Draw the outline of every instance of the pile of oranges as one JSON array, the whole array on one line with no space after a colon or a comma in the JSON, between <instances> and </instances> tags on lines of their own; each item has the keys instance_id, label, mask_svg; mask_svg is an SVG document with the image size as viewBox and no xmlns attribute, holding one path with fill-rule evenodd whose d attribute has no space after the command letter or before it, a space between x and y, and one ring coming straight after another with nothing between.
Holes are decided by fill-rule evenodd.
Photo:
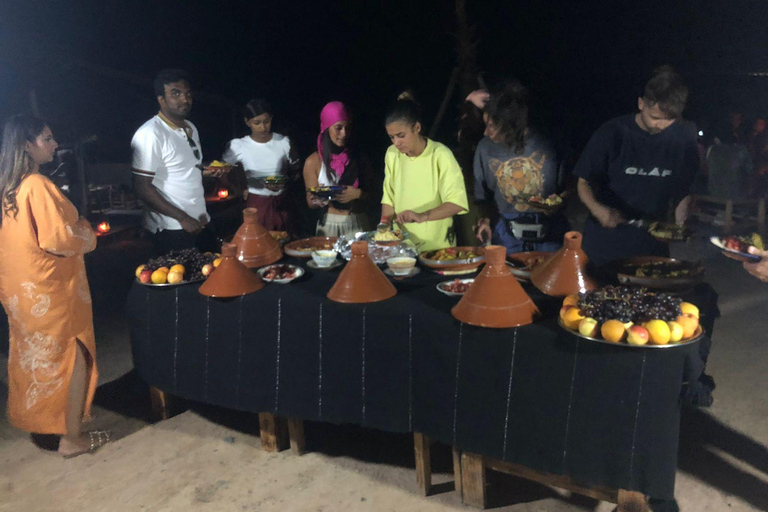
<instances>
[{"instance_id":1,"label":"pile of oranges","mask_svg":"<svg viewBox=\"0 0 768 512\"><path fill-rule=\"evenodd\" d=\"M578 306L579 295L575 294L565 297L560 313L561 322L569 329L591 338L600 338L615 343L627 343L633 345L663 345L679 343L694 337L699 327L699 308L691 303L683 302L679 305L681 313L675 320L669 321L658 319L652 319L639 325L628 322L624 323L618 320L612 319L605 320L602 324L593 318L586 317Z\"/></svg>"}]
</instances>

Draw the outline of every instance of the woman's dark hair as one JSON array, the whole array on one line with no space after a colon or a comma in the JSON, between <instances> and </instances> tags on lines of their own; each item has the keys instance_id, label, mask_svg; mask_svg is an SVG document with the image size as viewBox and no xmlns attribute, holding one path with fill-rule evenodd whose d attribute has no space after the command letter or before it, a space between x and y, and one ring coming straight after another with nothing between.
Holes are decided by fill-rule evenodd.
<instances>
[{"instance_id":1,"label":"woman's dark hair","mask_svg":"<svg viewBox=\"0 0 768 512\"><path fill-rule=\"evenodd\" d=\"M155 95L158 97L165 97L165 85L176 82L185 81L191 84L188 73L186 71L179 69L163 69L158 74L154 81L154 85Z\"/></svg>"},{"instance_id":2,"label":"woman's dark hair","mask_svg":"<svg viewBox=\"0 0 768 512\"><path fill-rule=\"evenodd\" d=\"M273 112L271 104L267 101L260 98L252 99L244 106L242 113L244 119L248 120L266 113L271 116Z\"/></svg>"},{"instance_id":3,"label":"woman's dark hair","mask_svg":"<svg viewBox=\"0 0 768 512\"><path fill-rule=\"evenodd\" d=\"M402 122L411 127L418 122L423 126L422 117L422 109L419 103L416 101L412 91L408 90L400 94L395 102L390 108L385 118L385 126L397 122Z\"/></svg>"},{"instance_id":4,"label":"woman's dark hair","mask_svg":"<svg viewBox=\"0 0 768 512\"><path fill-rule=\"evenodd\" d=\"M15 218L19 210L16 200L17 191L21 183L31 172L35 167L35 163L26 151L26 142L34 142L39 135L43 133L47 123L41 119L32 116L18 115L9 119L4 126L2 144L0 148L0 204L2 204L2 211L0 211L0 227L4 216L11 216Z\"/></svg>"},{"instance_id":5,"label":"woman's dark hair","mask_svg":"<svg viewBox=\"0 0 768 512\"><path fill-rule=\"evenodd\" d=\"M490 98L485 108L485 112L490 120L496 125L505 145L511 148L518 154L523 153L525 146L525 133L528 126L529 111L528 106L529 95L527 88L518 81L510 81L500 91L491 94Z\"/></svg>"}]
</instances>

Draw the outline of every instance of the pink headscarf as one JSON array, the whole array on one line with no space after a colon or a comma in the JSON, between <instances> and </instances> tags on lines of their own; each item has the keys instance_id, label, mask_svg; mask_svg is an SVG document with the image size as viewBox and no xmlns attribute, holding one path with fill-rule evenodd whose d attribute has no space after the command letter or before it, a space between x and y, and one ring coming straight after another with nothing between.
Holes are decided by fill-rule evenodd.
<instances>
[{"instance_id":1,"label":"pink headscarf","mask_svg":"<svg viewBox=\"0 0 768 512\"><path fill-rule=\"evenodd\" d=\"M341 121L349 121L350 116L346 108L342 102L334 101L325 105L320 114L320 133L317 139L317 145L319 156L323 161L322 137L324 132L331 126ZM330 165L340 180L349 162L349 155L346 147L342 152L330 155ZM357 188L359 185L359 180L355 180L353 187Z\"/></svg>"}]
</instances>

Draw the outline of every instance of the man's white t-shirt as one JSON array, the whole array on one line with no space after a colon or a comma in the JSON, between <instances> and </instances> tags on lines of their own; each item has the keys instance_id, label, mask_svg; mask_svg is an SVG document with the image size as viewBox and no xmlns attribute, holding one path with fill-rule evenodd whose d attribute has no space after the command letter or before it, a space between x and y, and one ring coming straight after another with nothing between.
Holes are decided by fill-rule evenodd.
<instances>
[{"instance_id":1,"label":"man's white t-shirt","mask_svg":"<svg viewBox=\"0 0 768 512\"><path fill-rule=\"evenodd\" d=\"M202 163L202 152L197 128L188 120L192 138L198 153L197 157L189 141L186 131L182 128L174 128L156 115L141 126L134 135L131 144L133 152L133 172L140 176L153 178L152 183L166 200L185 212L191 217L204 222L210 220L207 213L204 195L202 172L197 166ZM177 230L184 229L176 219L145 208L144 217L144 227L152 233L162 230Z\"/></svg>"},{"instance_id":2,"label":"man's white t-shirt","mask_svg":"<svg viewBox=\"0 0 768 512\"><path fill-rule=\"evenodd\" d=\"M274 192L264 188L256 187L253 183L255 179L264 177L281 175L284 171L286 165L291 165L295 163L290 157L290 142L289 138L277 133L273 133L271 140L265 143L256 142L249 135L238 139L231 140L223 155L223 159L230 164L242 163L249 185L249 193L264 196L273 196L282 194L285 189Z\"/></svg>"}]
</instances>

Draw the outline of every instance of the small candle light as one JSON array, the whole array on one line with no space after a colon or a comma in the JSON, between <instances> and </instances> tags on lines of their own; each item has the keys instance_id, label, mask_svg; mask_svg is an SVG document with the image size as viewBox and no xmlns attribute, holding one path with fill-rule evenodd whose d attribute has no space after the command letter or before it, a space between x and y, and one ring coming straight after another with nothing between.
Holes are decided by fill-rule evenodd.
<instances>
[{"instance_id":1,"label":"small candle light","mask_svg":"<svg viewBox=\"0 0 768 512\"><path fill-rule=\"evenodd\" d=\"M219 198L224 199L228 197L229 193L230 192L226 189L219 189L217 193L217 194Z\"/></svg>"},{"instance_id":2,"label":"small candle light","mask_svg":"<svg viewBox=\"0 0 768 512\"><path fill-rule=\"evenodd\" d=\"M97 225L97 228L100 233L105 233L109 232L111 228L109 223L105 221L102 222Z\"/></svg>"}]
</instances>

